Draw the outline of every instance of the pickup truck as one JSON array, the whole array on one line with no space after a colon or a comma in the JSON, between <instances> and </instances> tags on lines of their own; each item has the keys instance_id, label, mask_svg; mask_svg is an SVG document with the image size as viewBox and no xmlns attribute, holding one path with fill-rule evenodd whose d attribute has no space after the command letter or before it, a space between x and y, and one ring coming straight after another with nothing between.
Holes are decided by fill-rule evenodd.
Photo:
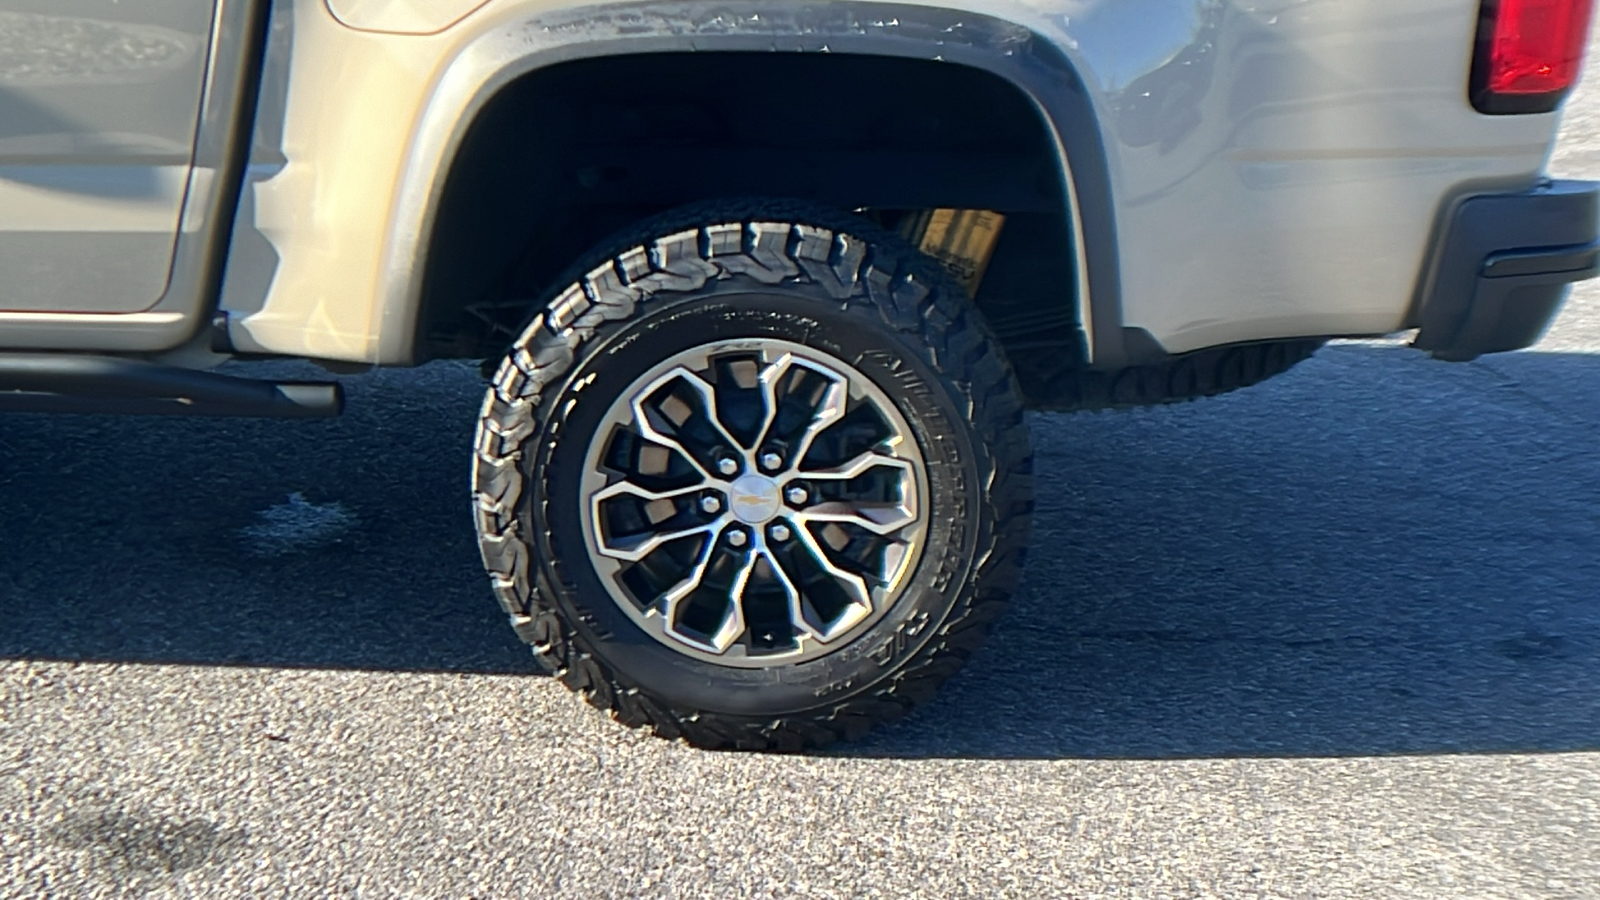
<instances>
[{"instance_id":1,"label":"pickup truck","mask_svg":"<svg viewBox=\"0 0 1600 900\"><path fill-rule=\"evenodd\" d=\"M803 750L854 737L921 704L975 652L1018 581L1029 536L1032 460L1025 411L1103 410L1189 400L1249 386L1288 369L1333 338L1414 332L1414 345L1445 361L1522 348L1537 340L1573 283L1600 268L1597 186L1544 176L1562 101L1578 78L1593 0L645 0L0 0L0 411L279 417L336 416L343 402L338 383L249 378L251 360L308 359L337 374L440 360L482 361L486 384L471 460L471 509L493 595L541 664L619 722L710 749Z\"/></svg>"}]
</instances>

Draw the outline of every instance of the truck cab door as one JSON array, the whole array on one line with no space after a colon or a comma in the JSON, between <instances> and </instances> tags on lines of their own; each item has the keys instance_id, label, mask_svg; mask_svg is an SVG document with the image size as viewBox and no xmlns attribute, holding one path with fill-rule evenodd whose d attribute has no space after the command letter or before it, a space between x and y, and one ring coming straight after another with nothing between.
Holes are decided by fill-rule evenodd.
<instances>
[{"instance_id":1,"label":"truck cab door","mask_svg":"<svg viewBox=\"0 0 1600 900\"><path fill-rule=\"evenodd\" d=\"M194 150L217 4L216 0L0 0L0 312L129 313L152 308L166 292L193 168Z\"/></svg>"}]
</instances>

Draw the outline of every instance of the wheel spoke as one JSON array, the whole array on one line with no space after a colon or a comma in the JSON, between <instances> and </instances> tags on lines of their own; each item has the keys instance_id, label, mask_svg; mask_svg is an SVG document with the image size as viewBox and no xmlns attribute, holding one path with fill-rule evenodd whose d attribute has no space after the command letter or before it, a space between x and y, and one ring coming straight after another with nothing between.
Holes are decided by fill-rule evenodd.
<instances>
[{"instance_id":1,"label":"wheel spoke","mask_svg":"<svg viewBox=\"0 0 1600 900\"><path fill-rule=\"evenodd\" d=\"M794 515L803 524L808 522L852 524L878 535L889 535L916 523L920 515L914 490L910 490L907 481L913 474L913 462L887 455L877 451L869 451L836 468L801 472L799 477L808 482L849 482L879 468L897 469L900 500L896 502L861 502L838 500L818 503Z\"/></svg>"},{"instance_id":2,"label":"wheel spoke","mask_svg":"<svg viewBox=\"0 0 1600 900\"><path fill-rule=\"evenodd\" d=\"M847 396L847 385L842 382L835 382L828 388L824 399L813 418L802 434L791 455L796 469L806 457L817 438L821 433L844 416Z\"/></svg>"},{"instance_id":3,"label":"wheel spoke","mask_svg":"<svg viewBox=\"0 0 1600 900\"><path fill-rule=\"evenodd\" d=\"M605 556L626 562L639 562L666 544L698 535L712 535L728 520L725 516L715 522L685 529L632 536L618 539L602 537L600 551ZM714 542L708 541L708 546Z\"/></svg>"},{"instance_id":4,"label":"wheel spoke","mask_svg":"<svg viewBox=\"0 0 1600 900\"><path fill-rule=\"evenodd\" d=\"M791 624L798 633L825 642L827 637L822 630L811 622L811 618L807 613L804 596L784 569L776 555L767 550L764 555L776 579L785 593L789 608Z\"/></svg>"},{"instance_id":5,"label":"wheel spoke","mask_svg":"<svg viewBox=\"0 0 1600 900\"><path fill-rule=\"evenodd\" d=\"M677 438L656 428L644 404L649 398L674 381L683 381L698 395L702 404L701 414L730 448L743 449L741 444L729 433L720 421L713 387L701 377L680 365L652 382L634 394L630 404L634 417L634 422L640 433L646 439L678 451L707 480L720 480Z\"/></svg>"},{"instance_id":6,"label":"wheel spoke","mask_svg":"<svg viewBox=\"0 0 1600 900\"><path fill-rule=\"evenodd\" d=\"M623 496L633 497L648 502L662 500L673 500L703 492L707 489L702 483L688 487L664 491L653 491L627 480L621 480L603 489L595 494L593 501L596 512L603 502Z\"/></svg>"},{"instance_id":7,"label":"wheel spoke","mask_svg":"<svg viewBox=\"0 0 1600 900\"><path fill-rule=\"evenodd\" d=\"M716 652L724 653L745 634L746 628L743 601L743 594L756 568L759 556L756 552L746 552L744 561L729 590L729 612L724 620L723 626L713 638L712 644Z\"/></svg>"},{"instance_id":8,"label":"wheel spoke","mask_svg":"<svg viewBox=\"0 0 1600 900\"><path fill-rule=\"evenodd\" d=\"M676 625L682 603L701 587L716 551L718 541L714 539L707 543L695 567L687 578L664 594L659 602L665 632L678 641L719 654L725 653L746 630L740 597L754 567L756 554L746 553L746 559L735 578L727 598L728 609L716 633L704 639L682 632Z\"/></svg>"},{"instance_id":9,"label":"wheel spoke","mask_svg":"<svg viewBox=\"0 0 1600 900\"><path fill-rule=\"evenodd\" d=\"M878 451L869 451L837 467L817 470L806 470L796 473L796 477L802 477L806 480L843 481L850 481L878 467L889 467L901 470L902 478L910 476L914 470L914 463L910 460L885 454Z\"/></svg>"},{"instance_id":10,"label":"wheel spoke","mask_svg":"<svg viewBox=\"0 0 1600 900\"><path fill-rule=\"evenodd\" d=\"M761 374L762 389L767 412L761 431L761 444L773 440L772 430L778 416L781 399L777 395L778 386L787 375L797 368L804 369L827 380L829 385L821 401L814 409L810 420L789 454L791 465L797 468L820 433L844 416L848 397L848 382L837 374L825 368L798 358L791 354L786 354Z\"/></svg>"},{"instance_id":11,"label":"wheel spoke","mask_svg":"<svg viewBox=\"0 0 1600 900\"><path fill-rule=\"evenodd\" d=\"M918 516L914 507L908 503L865 503L831 502L816 505L793 516L802 526L812 522L850 524L876 534L887 536L916 523Z\"/></svg>"},{"instance_id":12,"label":"wheel spoke","mask_svg":"<svg viewBox=\"0 0 1600 900\"><path fill-rule=\"evenodd\" d=\"M871 590L865 579L833 564L809 530L802 525L797 530L798 537L806 547L809 557L844 589L850 601L850 607L824 632L815 628L810 629L817 638L824 643L849 630L870 614L873 608ZM798 621L806 621L802 611L797 605L796 610L802 616Z\"/></svg>"}]
</instances>

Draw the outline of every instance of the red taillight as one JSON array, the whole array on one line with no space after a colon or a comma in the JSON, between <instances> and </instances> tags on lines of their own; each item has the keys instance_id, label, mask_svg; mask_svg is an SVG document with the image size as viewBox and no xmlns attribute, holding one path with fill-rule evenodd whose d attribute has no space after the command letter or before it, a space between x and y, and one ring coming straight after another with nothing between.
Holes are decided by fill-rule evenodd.
<instances>
[{"instance_id":1,"label":"red taillight","mask_svg":"<svg viewBox=\"0 0 1600 900\"><path fill-rule=\"evenodd\" d=\"M1485 113L1522 113L1545 112L1555 109L1577 81L1583 57L1594 0L1485 0L1480 21L1472 90L1474 106Z\"/></svg>"}]
</instances>

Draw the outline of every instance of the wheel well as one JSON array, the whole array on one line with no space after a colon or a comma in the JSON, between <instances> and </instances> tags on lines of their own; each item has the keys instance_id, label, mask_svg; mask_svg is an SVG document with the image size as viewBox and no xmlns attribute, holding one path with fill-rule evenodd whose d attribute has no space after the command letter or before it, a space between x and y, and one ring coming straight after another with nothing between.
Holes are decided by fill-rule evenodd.
<instances>
[{"instance_id":1,"label":"wheel well","mask_svg":"<svg viewBox=\"0 0 1600 900\"><path fill-rule=\"evenodd\" d=\"M1032 100L1006 80L978 69L922 59L822 54L678 53L599 58L562 63L525 75L492 97L467 131L439 202L424 269L419 359L497 355L536 299L581 255L627 224L676 206L722 197L760 196L796 198L848 210L867 210L886 225L907 211L934 208L988 209L1007 214L1007 222L977 301L1011 355L1082 359L1070 225L1057 143Z\"/></svg>"}]
</instances>

